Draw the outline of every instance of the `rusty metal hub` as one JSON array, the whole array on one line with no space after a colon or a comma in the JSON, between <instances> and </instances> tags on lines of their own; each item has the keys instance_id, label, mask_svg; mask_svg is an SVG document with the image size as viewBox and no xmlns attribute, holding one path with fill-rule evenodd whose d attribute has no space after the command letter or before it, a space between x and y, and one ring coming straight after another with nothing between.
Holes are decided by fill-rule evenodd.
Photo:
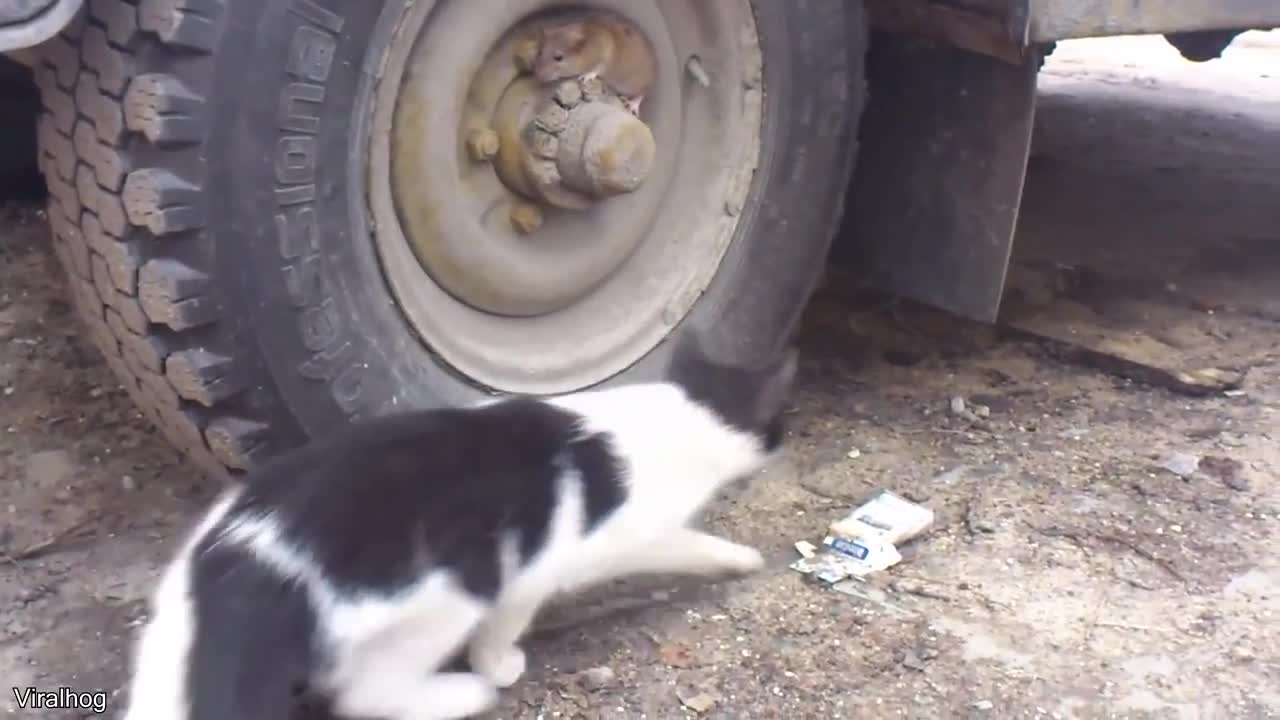
<instances>
[{"instance_id":1,"label":"rusty metal hub","mask_svg":"<svg viewBox=\"0 0 1280 720\"><path fill-rule=\"evenodd\" d=\"M606 94L598 80L564 80L551 91L526 75L514 81L500 100L494 116L492 135L500 140L493 162L498 175L509 188L531 200L562 209L583 210L614 195L632 192L640 188L652 167L657 151L656 142L646 123L630 113L616 97Z\"/></svg>"},{"instance_id":2,"label":"rusty metal hub","mask_svg":"<svg viewBox=\"0 0 1280 720\"><path fill-rule=\"evenodd\" d=\"M683 317L714 274L737 224L758 158L763 96L753 14L748 0L591 0L581 8L548 12L546 0L512 0L501 5L505 17L495 17L494 6L469 0L418 0L407 2L381 67L369 137L369 205L375 223L374 241L400 311L432 351L466 376L495 389L522 392L560 392L596 383L622 370L647 353ZM654 45L658 74L638 117L597 80L566 80L548 86L527 71L542 27L590 10L608 10L626 19ZM699 57L695 82L687 82L686 65Z\"/></svg>"}]
</instances>

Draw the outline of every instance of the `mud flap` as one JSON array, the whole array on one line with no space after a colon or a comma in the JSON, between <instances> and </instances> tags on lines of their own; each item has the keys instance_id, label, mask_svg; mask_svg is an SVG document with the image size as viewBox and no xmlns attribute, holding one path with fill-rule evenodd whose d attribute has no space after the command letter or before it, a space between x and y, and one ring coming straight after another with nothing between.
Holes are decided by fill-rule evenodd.
<instances>
[{"instance_id":1,"label":"mud flap","mask_svg":"<svg viewBox=\"0 0 1280 720\"><path fill-rule=\"evenodd\" d=\"M920 45L900 36L875 33L868 58L870 101L863 117L858 160L845 215L843 236L833 254L833 260L877 288L983 322L993 321L997 315L1019 209L1034 116L1038 52L1031 52L1020 66L968 51Z\"/></svg>"}]
</instances>

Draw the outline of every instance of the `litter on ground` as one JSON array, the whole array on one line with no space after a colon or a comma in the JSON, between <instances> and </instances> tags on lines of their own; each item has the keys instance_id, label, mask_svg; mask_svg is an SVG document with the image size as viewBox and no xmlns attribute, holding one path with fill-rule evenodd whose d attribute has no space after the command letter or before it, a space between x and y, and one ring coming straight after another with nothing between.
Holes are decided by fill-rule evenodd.
<instances>
[{"instance_id":1,"label":"litter on ground","mask_svg":"<svg viewBox=\"0 0 1280 720\"><path fill-rule=\"evenodd\" d=\"M932 510L888 491L883 491L829 526L820 546L804 540L794 544L801 557L790 565L791 569L809 576L825 585L835 585L851 578L857 579L889 568L903 560L897 546L921 534L932 525L935 516Z\"/></svg>"}]
</instances>

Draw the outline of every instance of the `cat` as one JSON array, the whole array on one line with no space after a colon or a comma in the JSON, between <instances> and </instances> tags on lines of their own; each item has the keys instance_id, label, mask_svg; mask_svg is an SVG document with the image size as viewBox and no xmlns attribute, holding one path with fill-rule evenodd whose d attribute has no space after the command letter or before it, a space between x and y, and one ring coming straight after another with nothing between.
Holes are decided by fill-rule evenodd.
<instances>
[{"instance_id":1,"label":"cat","mask_svg":"<svg viewBox=\"0 0 1280 720\"><path fill-rule=\"evenodd\" d=\"M783 445L783 415L796 372L797 353L789 349L761 368L734 367L711 360L693 334L675 340L667 380L543 398L506 397L464 408L410 411L356 423L263 465L216 501L165 570L151 600L152 616L136 640L126 720L269 720L287 717L299 697L321 695L338 716L392 720L444 720L484 713L525 673L526 657L518 642L543 603L554 596L634 574L749 574L764 567L759 551L688 526L719 491L758 472ZM454 657L466 657L470 672L441 670Z\"/></svg>"}]
</instances>

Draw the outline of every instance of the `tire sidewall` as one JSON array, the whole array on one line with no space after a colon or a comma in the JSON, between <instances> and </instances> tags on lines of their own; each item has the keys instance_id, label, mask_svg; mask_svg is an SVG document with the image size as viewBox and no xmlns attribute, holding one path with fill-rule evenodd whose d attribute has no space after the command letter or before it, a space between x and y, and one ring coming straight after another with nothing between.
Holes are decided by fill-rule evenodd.
<instances>
[{"instance_id":1,"label":"tire sidewall","mask_svg":"<svg viewBox=\"0 0 1280 720\"><path fill-rule=\"evenodd\" d=\"M416 407L455 405L478 399L483 394L426 349L394 303L374 246L365 195L370 110L380 60L406 1L265 0L231 3L231 27L219 49L217 130L208 156L214 188L215 261L238 338L256 347L257 384L264 404L277 404L311 437L356 418ZM798 3L754 2L764 62L766 110L761 162L733 240L713 281L682 324L703 329L711 352L743 362L760 362L787 338L822 269L851 168L860 105L864 40L860 5L839 0ZM611 383L660 377L666 364L666 346L660 346Z\"/></svg>"}]
</instances>

